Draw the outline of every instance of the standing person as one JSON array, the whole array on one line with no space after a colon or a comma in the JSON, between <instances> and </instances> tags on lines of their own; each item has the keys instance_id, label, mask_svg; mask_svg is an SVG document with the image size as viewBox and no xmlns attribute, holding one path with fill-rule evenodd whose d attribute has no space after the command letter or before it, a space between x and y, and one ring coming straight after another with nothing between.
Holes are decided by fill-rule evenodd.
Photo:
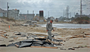
<instances>
[{"instance_id":1,"label":"standing person","mask_svg":"<svg viewBox=\"0 0 90 52\"><path fill-rule=\"evenodd\" d=\"M48 39L51 40L52 40L52 35L51 31L53 30L54 32L53 26L52 28L52 24L53 20L51 20L47 22L46 29L48 33Z\"/></svg>"}]
</instances>

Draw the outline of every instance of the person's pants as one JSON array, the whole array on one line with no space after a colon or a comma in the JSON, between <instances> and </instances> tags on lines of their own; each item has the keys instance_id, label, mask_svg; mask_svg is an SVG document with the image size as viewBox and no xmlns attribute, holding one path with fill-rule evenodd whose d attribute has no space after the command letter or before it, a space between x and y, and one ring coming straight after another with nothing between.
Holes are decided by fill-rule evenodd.
<instances>
[{"instance_id":1,"label":"person's pants","mask_svg":"<svg viewBox=\"0 0 90 52\"><path fill-rule=\"evenodd\" d=\"M48 39L52 40L52 35L51 31L48 31Z\"/></svg>"}]
</instances>

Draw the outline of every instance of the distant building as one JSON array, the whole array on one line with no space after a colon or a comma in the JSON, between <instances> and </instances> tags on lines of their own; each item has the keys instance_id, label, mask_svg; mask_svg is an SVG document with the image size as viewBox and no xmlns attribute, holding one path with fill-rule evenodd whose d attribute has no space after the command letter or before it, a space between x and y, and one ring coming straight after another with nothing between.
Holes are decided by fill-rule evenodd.
<instances>
[{"instance_id":1,"label":"distant building","mask_svg":"<svg viewBox=\"0 0 90 52\"><path fill-rule=\"evenodd\" d=\"M44 22L44 12L45 11L41 10L39 12L39 22Z\"/></svg>"},{"instance_id":2,"label":"distant building","mask_svg":"<svg viewBox=\"0 0 90 52\"><path fill-rule=\"evenodd\" d=\"M47 22L51 20L55 21L53 20L55 20L54 17L48 17L47 20Z\"/></svg>"},{"instance_id":3,"label":"distant building","mask_svg":"<svg viewBox=\"0 0 90 52\"><path fill-rule=\"evenodd\" d=\"M0 8L0 17L7 17L7 11Z\"/></svg>"},{"instance_id":4,"label":"distant building","mask_svg":"<svg viewBox=\"0 0 90 52\"><path fill-rule=\"evenodd\" d=\"M90 15L79 15L77 12L75 15L76 19L78 17L90 17Z\"/></svg>"},{"instance_id":5,"label":"distant building","mask_svg":"<svg viewBox=\"0 0 90 52\"><path fill-rule=\"evenodd\" d=\"M37 14L35 15L39 17L39 14Z\"/></svg>"},{"instance_id":6,"label":"distant building","mask_svg":"<svg viewBox=\"0 0 90 52\"><path fill-rule=\"evenodd\" d=\"M39 21L39 14L36 14L35 18L34 16L34 21Z\"/></svg>"},{"instance_id":7,"label":"distant building","mask_svg":"<svg viewBox=\"0 0 90 52\"><path fill-rule=\"evenodd\" d=\"M71 22L71 20L64 20L64 22Z\"/></svg>"},{"instance_id":8,"label":"distant building","mask_svg":"<svg viewBox=\"0 0 90 52\"><path fill-rule=\"evenodd\" d=\"M33 22L33 20L37 21L44 22L44 14L43 10L39 11L39 14L36 14L36 17L35 14L19 14L19 10L15 9L11 9L13 10L8 10L8 18L12 18L18 20L32 20ZM0 7L0 17L7 17L7 11L6 10L2 10Z\"/></svg>"},{"instance_id":9,"label":"distant building","mask_svg":"<svg viewBox=\"0 0 90 52\"><path fill-rule=\"evenodd\" d=\"M19 19L19 10L15 9L11 9L13 10L8 10L8 17L11 18L15 19Z\"/></svg>"},{"instance_id":10,"label":"distant building","mask_svg":"<svg viewBox=\"0 0 90 52\"><path fill-rule=\"evenodd\" d=\"M58 18L57 19L56 17L55 22L58 22Z\"/></svg>"},{"instance_id":11,"label":"distant building","mask_svg":"<svg viewBox=\"0 0 90 52\"><path fill-rule=\"evenodd\" d=\"M54 21L55 20L54 17L50 17L50 19Z\"/></svg>"},{"instance_id":12,"label":"distant building","mask_svg":"<svg viewBox=\"0 0 90 52\"><path fill-rule=\"evenodd\" d=\"M40 10L39 13L39 17L44 17L44 13L43 10Z\"/></svg>"},{"instance_id":13,"label":"distant building","mask_svg":"<svg viewBox=\"0 0 90 52\"><path fill-rule=\"evenodd\" d=\"M35 16L35 14L20 14L19 17L21 20L33 20L33 19Z\"/></svg>"},{"instance_id":14,"label":"distant building","mask_svg":"<svg viewBox=\"0 0 90 52\"><path fill-rule=\"evenodd\" d=\"M62 16L59 18L56 19L59 21L64 21L66 17L62 17Z\"/></svg>"},{"instance_id":15,"label":"distant building","mask_svg":"<svg viewBox=\"0 0 90 52\"><path fill-rule=\"evenodd\" d=\"M47 20L47 22L50 21L50 17L48 17Z\"/></svg>"}]
</instances>

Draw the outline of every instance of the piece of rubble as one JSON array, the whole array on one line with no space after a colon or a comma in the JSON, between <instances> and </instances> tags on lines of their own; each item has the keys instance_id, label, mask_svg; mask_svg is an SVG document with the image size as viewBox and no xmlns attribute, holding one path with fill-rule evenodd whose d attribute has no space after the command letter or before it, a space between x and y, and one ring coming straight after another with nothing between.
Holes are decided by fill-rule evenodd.
<instances>
[{"instance_id":1,"label":"piece of rubble","mask_svg":"<svg viewBox=\"0 0 90 52\"><path fill-rule=\"evenodd\" d=\"M75 48L68 48L68 50L75 50Z\"/></svg>"},{"instance_id":2,"label":"piece of rubble","mask_svg":"<svg viewBox=\"0 0 90 52\"><path fill-rule=\"evenodd\" d=\"M90 34L84 34L86 35L90 35Z\"/></svg>"},{"instance_id":3,"label":"piece of rubble","mask_svg":"<svg viewBox=\"0 0 90 52\"><path fill-rule=\"evenodd\" d=\"M26 37L26 35L21 35L21 37Z\"/></svg>"},{"instance_id":4,"label":"piece of rubble","mask_svg":"<svg viewBox=\"0 0 90 52\"><path fill-rule=\"evenodd\" d=\"M32 43L24 43L20 45L15 44L15 46L19 48L26 47L30 47Z\"/></svg>"},{"instance_id":5,"label":"piece of rubble","mask_svg":"<svg viewBox=\"0 0 90 52\"><path fill-rule=\"evenodd\" d=\"M62 42L64 40L54 39L53 40L53 41L60 42Z\"/></svg>"},{"instance_id":6,"label":"piece of rubble","mask_svg":"<svg viewBox=\"0 0 90 52\"><path fill-rule=\"evenodd\" d=\"M54 47L54 45L50 43L43 43L43 46L46 47Z\"/></svg>"},{"instance_id":7,"label":"piece of rubble","mask_svg":"<svg viewBox=\"0 0 90 52\"><path fill-rule=\"evenodd\" d=\"M2 34L5 36L7 36L7 34Z\"/></svg>"},{"instance_id":8,"label":"piece of rubble","mask_svg":"<svg viewBox=\"0 0 90 52\"><path fill-rule=\"evenodd\" d=\"M7 47L5 46L7 45L4 44L0 45L0 47Z\"/></svg>"},{"instance_id":9,"label":"piece of rubble","mask_svg":"<svg viewBox=\"0 0 90 52\"><path fill-rule=\"evenodd\" d=\"M3 35L1 35L2 37L7 38L9 38Z\"/></svg>"},{"instance_id":10,"label":"piece of rubble","mask_svg":"<svg viewBox=\"0 0 90 52\"><path fill-rule=\"evenodd\" d=\"M8 44L7 47L14 46L15 46L16 43L18 46L19 42L15 42L15 43Z\"/></svg>"},{"instance_id":11,"label":"piece of rubble","mask_svg":"<svg viewBox=\"0 0 90 52\"><path fill-rule=\"evenodd\" d=\"M47 40L45 41L50 42L57 45L62 45L60 44L65 45L63 43L59 42L57 42L51 41L47 39Z\"/></svg>"},{"instance_id":12,"label":"piece of rubble","mask_svg":"<svg viewBox=\"0 0 90 52\"><path fill-rule=\"evenodd\" d=\"M78 49L80 47L74 47L72 48L77 48Z\"/></svg>"},{"instance_id":13,"label":"piece of rubble","mask_svg":"<svg viewBox=\"0 0 90 52\"><path fill-rule=\"evenodd\" d=\"M44 40L45 42L46 38L44 37L35 37L34 39L43 41Z\"/></svg>"},{"instance_id":14,"label":"piece of rubble","mask_svg":"<svg viewBox=\"0 0 90 52\"><path fill-rule=\"evenodd\" d=\"M14 40L10 40L9 42L14 42Z\"/></svg>"},{"instance_id":15,"label":"piece of rubble","mask_svg":"<svg viewBox=\"0 0 90 52\"><path fill-rule=\"evenodd\" d=\"M80 48L84 48L84 46L77 46Z\"/></svg>"},{"instance_id":16,"label":"piece of rubble","mask_svg":"<svg viewBox=\"0 0 90 52\"><path fill-rule=\"evenodd\" d=\"M90 35L90 31L86 31L88 32L85 32L85 35Z\"/></svg>"},{"instance_id":17,"label":"piece of rubble","mask_svg":"<svg viewBox=\"0 0 90 52\"><path fill-rule=\"evenodd\" d=\"M61 48L59 49L61 50L65 50L67 49Z\"/></svg>"},{"instance_id":18,"label":"piece of rubble","mask_svg":"<svg viewBox=\"0 0 90 52\"><path fill-rule=\"evenodd\" d=\"M39 42L41 40L35 40L31 39L27 39L20 42L27 43Z\"/></svg>"},{"instance_id":19,"label":"piece of rubble","mask_svg":"<svg viewBox=\"0 0 90 52\"><path fill-rule=\"evenodd\" d=\"M21 33L19 32L14 32L15 35L21 35Z\"/></svg>"}]
</instances>

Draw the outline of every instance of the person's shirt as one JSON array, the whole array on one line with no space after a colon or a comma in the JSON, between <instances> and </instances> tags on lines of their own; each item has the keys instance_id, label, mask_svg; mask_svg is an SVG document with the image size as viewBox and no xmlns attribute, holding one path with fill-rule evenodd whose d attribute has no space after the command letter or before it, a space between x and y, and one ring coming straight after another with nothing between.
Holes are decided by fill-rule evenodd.
<instances>
[{"instance_id":1,"label":"person's shirt","mask_svg":"<svg viewBox=\"0 0 90 52\"><path fill-rule=\"evenodd\" d=\"M48 31L52 31L53 30L52 23L49 22L51 21L47 22L46 28Z\"/></svg>"}]
</instances>

